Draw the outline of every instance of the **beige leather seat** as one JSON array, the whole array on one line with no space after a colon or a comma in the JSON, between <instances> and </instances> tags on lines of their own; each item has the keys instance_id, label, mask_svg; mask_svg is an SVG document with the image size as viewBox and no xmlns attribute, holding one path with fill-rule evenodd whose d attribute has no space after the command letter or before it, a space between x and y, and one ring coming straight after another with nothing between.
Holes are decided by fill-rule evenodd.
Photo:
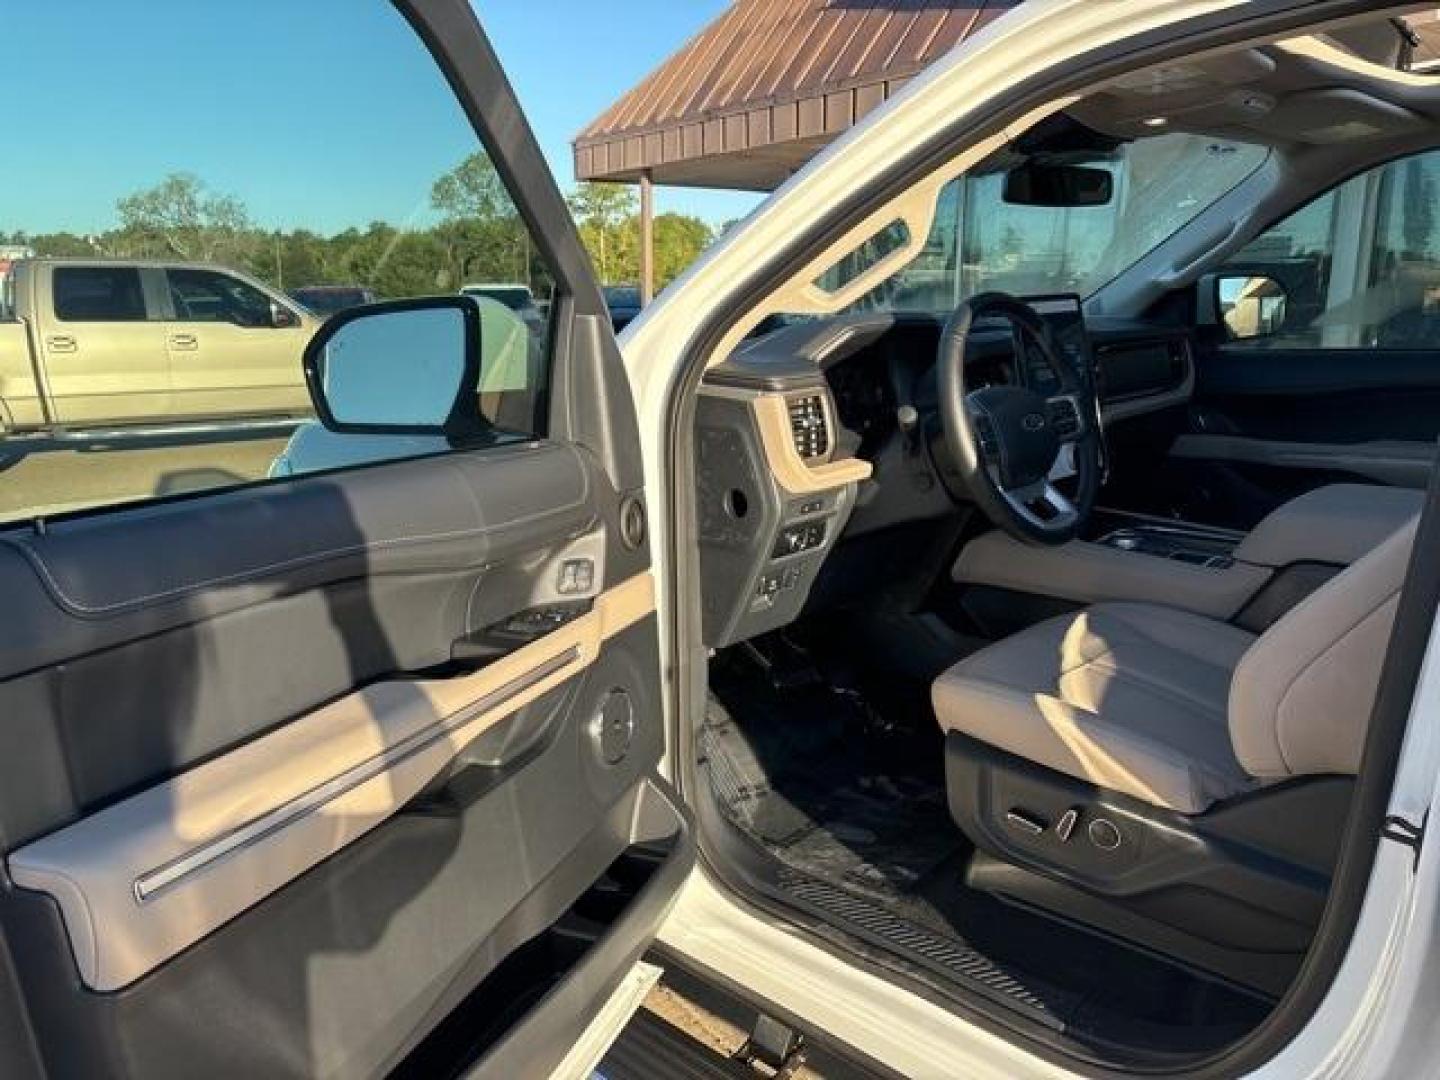
<instances>
[{"instance_id":1,"label":"beige leather seat","mask_svg":"<svg viewBox=\"0 0 1440 1080\"><path fill-rule=\"evenodd\" d=\"M1226 623L1149 603L1107 603L1041 623L970 656L944 673L933 685L933 705L942 728L969 736L1050 769L1187 814L1201 813L1215 802L1283 777L1356 771L1415 530L1414 520L1299 604L1258 638Z\"/></svg>"}]
</instances>

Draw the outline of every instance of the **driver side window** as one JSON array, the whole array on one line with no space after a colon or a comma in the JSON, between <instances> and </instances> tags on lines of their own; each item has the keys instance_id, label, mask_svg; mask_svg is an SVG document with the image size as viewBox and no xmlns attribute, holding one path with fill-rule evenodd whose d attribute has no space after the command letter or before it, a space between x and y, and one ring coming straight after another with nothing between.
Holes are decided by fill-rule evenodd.
<instances>
[{"instance_id":1,"label":"driver side window","mask_svg":"<svg viewBox=\"0 0 1440 1080\"><path fill-rule=\"evenodd\" d=\"M235 278L211 271L186 268L171 268L166 274L177 320L191 322L223 322L249 328L268 327L271 323L271 301L263 292Z\"/></svg>"},{"instance_id":2,"label":"driver side window","mask_svg":"<svg viewBox=\"0 0 1440 1080\"><path fill-rule=\"evenodd\" d=\"M1219 272L1216 289L1217 310L1230 338L1229 347L1244 349L1371 349L1398 350L1434 348L1440 337L1440 150L1395 161L1350 179L1268 229L1239 252Z\"/></svg>"}]
</instances>

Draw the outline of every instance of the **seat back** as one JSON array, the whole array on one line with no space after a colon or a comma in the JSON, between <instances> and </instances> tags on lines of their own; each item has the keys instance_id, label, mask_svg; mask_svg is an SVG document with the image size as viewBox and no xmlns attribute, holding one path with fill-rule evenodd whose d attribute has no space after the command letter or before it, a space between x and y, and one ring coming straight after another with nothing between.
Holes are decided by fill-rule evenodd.
<instances>
[{"instance_id":1,"label":"seat back","mask_svg":"<svg viewBox=\"0 0 1440 1080\"><path fill-rule=\"evenodd\" d=\"M1252 777L1270 779L1317 774L1356 774L1416 530L1417 519L1413 519L1278 620L1243 654L1231 684L1227 719L1236 759Z\"/></svg>"}]
</instances>

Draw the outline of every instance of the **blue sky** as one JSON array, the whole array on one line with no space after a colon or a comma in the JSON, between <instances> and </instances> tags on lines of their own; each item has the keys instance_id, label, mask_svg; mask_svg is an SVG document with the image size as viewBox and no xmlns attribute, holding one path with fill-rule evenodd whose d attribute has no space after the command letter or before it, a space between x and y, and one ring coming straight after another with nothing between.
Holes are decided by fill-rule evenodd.
<instances>
[{"instance_id":1,"label":"blue sky","mask_svg":"<svg viewBox=\"0 0 1440 1080\"><path fill-rule=\"evenodd\" d=\"M728 0L474 0L474 5L501 58L561 184L567 189L574 181L569 139L730 5ZM752 194L672 188L657 193L658 209L696 214L717 224L744 214L760 201ZM543 10L563 32L536 33L536 10Z\"/></svg>"},{"instance_id":2,"label":"blue sky","mask_svg":"<svg viewBox=\"0 0 1440 1080\"><path fill-rule=\"evenodd\" d=\"M421 223L429 219L429 184L476 147L473 136L427 54L384 0L254 0L222 7L192 0L56 0L33 5L16 1L5 8L6 154L0 168L0 230L97 232L116 224L115 200L176 171L193 172L215 191L236 195L260 225L333 231L373 220ZM577 131L727 6L727 0L475 0L477 8L563 188L574 184L569 141ZM694 213L716 223L744 213L758 201L753 195L661 189L658 209ZM225 17L199 17L199 11L223 11Z\"/></svg>"}]
</instances>

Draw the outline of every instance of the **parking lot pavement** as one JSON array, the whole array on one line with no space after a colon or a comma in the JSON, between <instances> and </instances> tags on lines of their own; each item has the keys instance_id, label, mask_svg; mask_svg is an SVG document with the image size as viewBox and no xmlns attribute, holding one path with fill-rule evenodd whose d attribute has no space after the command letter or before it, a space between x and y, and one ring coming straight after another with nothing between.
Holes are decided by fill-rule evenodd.
<instances>
[{"instance_id":1,"label":"parking lot pavement","mask_svg":"<svg viewBox=\"0 0 1440 1080\"><path fill-rule=\"evenodd\" d=\"M263 478L286 443L291 428L271 426L258 430L234 428L175 429L158 433L95 433L87 435L25 436L0 439L0 522L200 489L227 486Z\"/></svg>"}]
</instances>

